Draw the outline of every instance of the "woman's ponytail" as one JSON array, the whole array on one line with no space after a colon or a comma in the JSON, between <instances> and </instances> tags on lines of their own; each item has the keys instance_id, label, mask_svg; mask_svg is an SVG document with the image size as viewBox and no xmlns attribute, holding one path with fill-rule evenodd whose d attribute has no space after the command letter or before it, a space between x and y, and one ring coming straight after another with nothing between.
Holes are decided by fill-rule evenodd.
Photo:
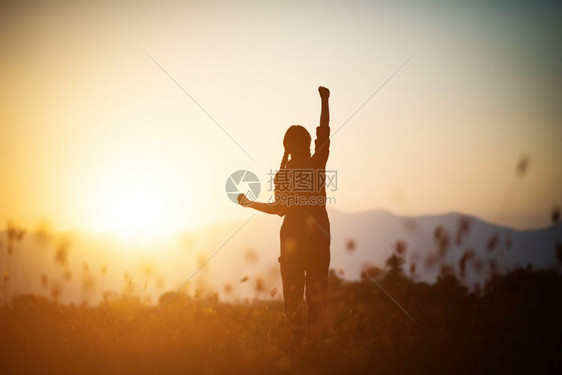
<instances>
[{"instance_id":1,"label":"woman's ponytail","mask_svg":"<svg viewBox=\"0 0 562 375\"><path fill-rule=\"evenodd\" d=\"M289 153L290 154L286 148L285 149L281 163L280 167L280 171L281 169L285 169L287 166L288 161L289 157Z\"/></svg>"},{"instance_id":2,"label":"woman's ponytail","mask_svg":"<svg viewBox=\"0 0 562 375\"><path fill-rule=\"evenodd\" d=\"M286 174L286 170L289 159L290 154L286 147L285 149L279 170L276 173L274 179L274 196L275 202L278 202L280 198L281 193L284 189L282 187L283 184L278 180L284 181L283 174Z\"/></svg>"}]
</instances>

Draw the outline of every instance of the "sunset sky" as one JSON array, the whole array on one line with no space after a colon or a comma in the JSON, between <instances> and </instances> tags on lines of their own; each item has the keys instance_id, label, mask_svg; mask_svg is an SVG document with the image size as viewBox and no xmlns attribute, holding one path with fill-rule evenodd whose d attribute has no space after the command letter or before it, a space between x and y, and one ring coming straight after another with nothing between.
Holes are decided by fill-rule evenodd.
<instances>
[{"instance_id":1,"label":"sunset sky","mask_svg":"<svg viewBox=\"0 0 562 375\"><path fill-rule=\"evenodd\" d=\"M263 182L261 200L267 200L268 170L277 168L283 154L282 137L291 124L303 124L313 135L320 113L319 84L331 89L331 127L334 132L412 55L412 59L333 137L328 168L338 170L335 210L350 212L382 208L398 214L413 215L459 211L520 228L536 228L547 224L551 208L562 205L562 6L558 3L433 1L422 2L320 1L132 2L26 2L0 5L0 227L10 218L32 229L47 219L55 229L77 228L95 232L151 232L163 234L249 216L250 212L232 203L224 193L228 174L240 169L253 170ZM250 158L156 65L151 55L256 161ZM514 168L523 154L530 158L530 167L522 179L517 177Z\"/></svg>"}]
</instances>

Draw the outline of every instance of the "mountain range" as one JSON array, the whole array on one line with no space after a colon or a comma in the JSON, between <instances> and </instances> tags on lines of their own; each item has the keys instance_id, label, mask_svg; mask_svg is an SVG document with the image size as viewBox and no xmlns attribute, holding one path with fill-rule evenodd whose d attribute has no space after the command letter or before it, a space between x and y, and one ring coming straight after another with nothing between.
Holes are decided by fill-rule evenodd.
<instances>
[{"instance_id":1,"label":"mountain range","mask_svg":"<svg viewBox=\"0 0 562 375\"><path fill-rule=\"evenodd\" d=\"M3 294L28 293L52 294L53 288L63 289L61 300L69 302L82 300L99 301L102 294L127 292L143 296L153 301L166 291L180 288L189 294L216 293L222 298L230 299L255 297L266 298L280 298L281 285L278 260L280 243L279 232L283 218L248 211L248 219L215 224L196 231L186 233L165 242L149 244L141 242L125 247L114 239L96 237L82 232L49 235L34 233L27 234L12 255L6 254L7 236L0 231L0 267L4 274L9 270L11 286L3 285ZM385 261L393 254L399 254L404 260L403 270L405 274L419 281L432 282L443 272L453 272L468 288L482 283L494 272L503 273L513 268L530 266L537 269L560 268L562 264L557 255L555 246L562 241L562 222L541 229L518 230L493 224L472 216L454 212L444 214L407 217L380 210L351 213L329 210L331 229L331 266L342 279L355 280L360 279L362 271L375 267L385 270Z\"/></svg>"}]
</instances>

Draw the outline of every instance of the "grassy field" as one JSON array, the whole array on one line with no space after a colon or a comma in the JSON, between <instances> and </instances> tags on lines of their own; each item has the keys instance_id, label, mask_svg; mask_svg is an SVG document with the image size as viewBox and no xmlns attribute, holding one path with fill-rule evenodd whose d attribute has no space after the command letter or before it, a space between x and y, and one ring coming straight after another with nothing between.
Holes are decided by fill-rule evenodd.
<instances>
[{"instance_id":1,"label":"grassy field","mask_svg":"<svg viewBox=\"0 0 562 375\"><path fill-rule=\"evenodd\" d=\"M415 283L402 275L390 272L380 281L415 318L414 324L366 277L362 282L345 283L332 273L329 318L323 338L295 340L287 335L281 304L256 301L249 304L226 304L211 298L196 299L179 294L153 314L157 306L146 306L133 297L108 300L96 307L64 305L34 295L18 296L0 309L0 374L33 373L51 374L70 373L187 373L192 374L251 373L294 373L311 374L342 373L467 373L560 373L562 369L562 278L557 272L520 269L503 276L494 275L479 293L469 293L453 275L443 275L435 285Z\"/></svg>"}]
</instances>

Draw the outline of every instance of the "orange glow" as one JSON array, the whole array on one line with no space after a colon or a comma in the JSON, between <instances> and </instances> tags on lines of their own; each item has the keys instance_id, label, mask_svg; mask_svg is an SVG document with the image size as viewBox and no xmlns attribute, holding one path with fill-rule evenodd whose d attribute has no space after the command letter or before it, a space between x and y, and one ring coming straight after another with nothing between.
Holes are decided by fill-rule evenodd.
<instances>
[{"instance_id":1,"label":"orange glow","mask_svg":"<svg viewBox=\"0 0 562 375\"><path fill-rule=\"evenodd\" d=\"M174 224L176 216L174 209L174 195L170 188L153 175L146 175L130 173L126 173L111 181L107 182L106 186L98 192L98 204L94 213L93 225L103 231L116 231L126 243L134 239L147 239L172 234L175 228Z\"/></svg>"},{"instance_id":2,"label":"orange glow","mask_svg":"<svg viewBox=\"0 0 562 375\"><path fill-rule=\"evenodd\" d=\"M520 45L522 31L503 22L489 22L482 28L480 13L411 12L389 5L375 8L367 2L348 5L337 11L329 7L276 5L242 6L220 1L220 6L176 4L161 8L158 2L97 4L61 2L50 8L11 7L3 23L0 98L0 223L13 218L30 228L43 218L49 218L56 229L80 228L89 231L119 231L124 237L140 233L153 235L243 217L241 211L224 195L224 181L233 170L252 169L265 186L268 170L278 166L282 156L281 137L289 125L299 123L311 131L319 124L315 88L322 83L332 89L332 124L336 130L370 96L409 55L416 51L415 58L337 133L328 167L341 171L336 210L354 212L378 207L405 215L460 211L494 221L513 174L513 166L522 153L530 155L533 165L502 224L533 228L546 224L546 213L558 202L562 176L558 142L560 138L558 88L553 86L557 72L537 56L546 56L541 43ZM149 52L258 163L252 161L146 56ZM127 175L118 176L125 157ZM315 16L295 19L298 11Z\"/></svg>"}]
</instances>

